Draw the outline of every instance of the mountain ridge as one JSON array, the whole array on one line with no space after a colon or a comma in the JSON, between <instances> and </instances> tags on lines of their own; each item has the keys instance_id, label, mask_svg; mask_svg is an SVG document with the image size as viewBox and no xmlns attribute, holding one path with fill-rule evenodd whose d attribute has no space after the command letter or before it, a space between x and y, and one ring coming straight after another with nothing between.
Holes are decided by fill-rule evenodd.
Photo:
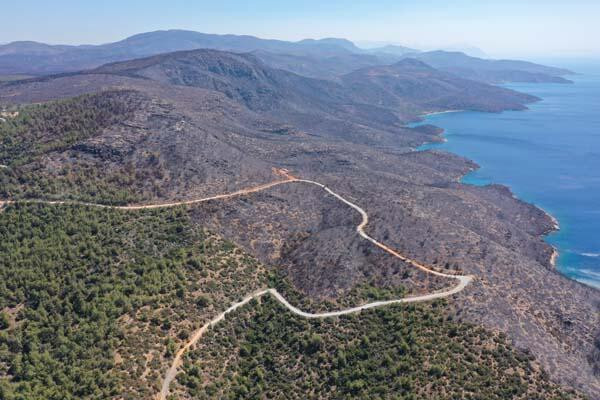
<instances>
[{"instance_id":1,"label":"mountain ridge","mask_svg":"<svg viewBox=\"0 0 600 400\"><path fill-rule=\"evenodd\" d=\"M400 46L386 46L374 49L361 49L349 40L341 38L307 39L295 42L272 39L264 39L249 35L222 35L172 29L137 34L116 42L97 45L52 45L36 42L14 42L0 46L0 74L14 74L43 75L76 71L95 68L107 63L134 59L163 53L204 48L236 52L262 52L264 62L307 76L334 80L339 76L363 67L395 63L405 56L416 58L430 57L433 52L424 53ZM522 80L538 82L567 82L561 76L571 71L546 67L531 63L501 62L505 71L502 75L498 70L493 74L488 71L490 63L473 62L473 60L491 61L471 57L471 64L467 71L460 69L450 71L463 77L496 83L503 80ZM443 52L446 56L451 55L453 63L460 64L468 56L458 52ZM432 62L433 67L444 68Z\"/></svg>"},{"instance_id":2,"label":"mountain ridge","mask_svg":"<svg viewBox=\"0 0 600 400\"><path fill-rule=\"evenodd\" d=\"M441 72L422 62L414 59L404 59L390 66L370 67L342 76L338 83L305 77L285 70L271 68L252 54L241 54L211 50L201 49L163 54L135 60L109 64L88 72L116 74L153 79L165 83L198 87L220 91L230 98L237 99L253 110L273 110L287 107L296 111L305 110L318 114L322 112L339 113L345 107L367 105L383 107L391 112L413 110L416 105L418 112L461 108L479 111L498 111L510 109L524 109L526 103L537 101L536 97L518 93L510 90L460 78ZM384 82L376 83L370 74L377 70L381 77L398 89L395 93L383 88ZM377 99L369 96L379 86ZM427 99L422 99L425 93L431 94ZM404 81L400 79L396 74L403 74Z\"/></svg>"}]
</instances>

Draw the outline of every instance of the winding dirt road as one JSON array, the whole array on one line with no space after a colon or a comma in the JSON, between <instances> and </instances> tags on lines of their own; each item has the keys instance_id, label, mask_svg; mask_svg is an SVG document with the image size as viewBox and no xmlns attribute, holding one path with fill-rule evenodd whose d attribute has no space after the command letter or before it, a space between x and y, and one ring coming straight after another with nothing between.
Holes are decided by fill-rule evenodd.
<instances>
[{"instance_id":1,"label":"winding dirt road","mask_svg":"<svg viewBox=\"0 0 600 400\"><path fill-rule=\"evenodd\" d=\"M369 236L364 230L369 221L368 215L364 209L346 199L321 183L314 181L295 178L285 170L273 170L285 179L229 193L194 200L146 205L114 206L74 201L48 201L44 200L0 201L0 207L7 204L20 203L35 203L63 205L75 205L124 210L134 210L153 209L189 205L210 201L230 198L259 192L282 184L301 183L316 185L345 204L357 211L362 217L362 222L355 228L359 235L398 259L428 273L458 281L457 285L449 289L424 295L374 302L342 310L322 313L310 313L303 311L292 305L274 288L265 289L246 296L243 300L234 304L192 334L187 343L177 352L173 361L163 380L161 391L157 396L157 400L166 400L170 385L175 378L182 363L182 357L191 347L195 345L208 329L223 320L225 316L254 299L267 294L271 295L291 312L305 318L326 318L356 313L363 310L401 303L423 302L450 296L460 292L473 280L473 276L440 272L407 257Z\"/></svg>"}]
</instances>

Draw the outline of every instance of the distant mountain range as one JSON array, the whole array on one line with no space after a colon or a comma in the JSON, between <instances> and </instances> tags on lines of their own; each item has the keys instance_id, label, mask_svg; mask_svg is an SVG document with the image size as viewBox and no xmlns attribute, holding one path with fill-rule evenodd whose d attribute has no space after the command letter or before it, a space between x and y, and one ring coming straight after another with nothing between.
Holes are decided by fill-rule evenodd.
<instances>
[{"instance_id":1,"label":"distant mountain range","mask_svg":"<svg viewBox=\"0 0 600 400\"><path fill-rule=\"evenodd\" d=\"M244 53L256 51L306 57L339 57L354 54L377 55L375 50L361 50L348 40L331 38L318 40L308 39L297 42L263 39L251 36L204 34L197 32L178 30L170 30L144 33L132 36L121 41L96 46L86 45L81 46L51 45L34 42L15 42L0 46L0 74L16 73L43 74L69 72L92 68L111 62L120 61L169 52L204 48ZM370 56L371 62L380 63L385 61Z\"/></svg>"},{"instance_id":2,"label":"distant mountain range","mask_svg":"<svg viewBox=\"0 0 600 400\"><path fill-rule=\"evenodd\" d=\"M566 70L517 61L503 60L487 60L468 56L459 52L423 52L403 46L390 45L372 49L361 49L349 40L336 38L308 39L297 42L258 38L253 36L207 34L182 30L169 30L138 34L117 42L100 45L51 45L28 41L14 42L0 46L0 75L17 74L44 75L77 71L95 68L107 63L128 60L170 52L203 48L242 53L251 53L270 66L315 78L334 80L345 74L366 67L392 64L406 57L416 58L436 68L463 77L493 83L510 81L557 82L569 82L561 76L571 73Z\"/></svg>"},{"instance_id":3,"label":"distant mountain range","mask_svg":"<svg viewBox=\"0 0 600 400\"><path fill-rule=\"evenodd\" d=\"M438 69L463 77L492 83L513 82L545 82L566 83L571 82L561 76L572 74L569 70L541 65L525 61L507 60L492 60L472 57L460 52L436 51L417 53L408 54L409 57L418 59Z\"/></svg>"}]
</instances>

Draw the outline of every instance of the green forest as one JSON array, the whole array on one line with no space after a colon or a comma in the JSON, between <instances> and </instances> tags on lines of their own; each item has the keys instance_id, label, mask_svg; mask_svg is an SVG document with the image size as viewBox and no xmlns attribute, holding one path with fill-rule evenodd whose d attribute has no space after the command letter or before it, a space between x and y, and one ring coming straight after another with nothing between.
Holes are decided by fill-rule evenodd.
<instances>
[{"instance_id":1,"label":"green forest","mask_svg":"<svg viewBox=\"0 0 600 400\"><path fill-rule=\"evenodd\" d=\"M511 347L504 335L494 334L479 327L453 321L447 313L447 304L443 301L419 305L398 305L327 320L308 320L292 315L271 297L265 297L246 306L236 315L210 331L195 350L186 356L183 373L178 376L177 392L171 398L208 399L508 399L564 399L579 398L576 394L561 391L535 363L532 357Z\"/></svg>"},{"instance_id":2,"label":"green forest","mask_svg":"<svg viewBox=\"0 0 600 400\"><path fill-rule=\"evenodd\" d=\"M334 304L354 304L403 294L402 288L393 291L362 285L349 293L348 300L329 304L315 303L296 291L292 285L231 244L194 225L186 208L140 211L121 211L78 206L50 206L39 204L15 204L0 211L0 398L10 400L65 399L150 398L159 391L161 380L176 350L185 342L189 335L232 303L257 289L275 285L306 309L328 309ZM267 295L260 301L254 301L209 331L185 360L184 370L173 384L173 399L244 399L265 398L482 399L569 399L578 397L551 383L532 357L511 347L504 336L454 320L443 300L429 304L394 306L350 316L321 320L306 320L292 315Z\"/></svg>"},{"instance_id":3,"label":"green forest","mask_svg":"<svg viewBox=\"0 0 600 400\"><path fill-rule=\"evenodd\" d=\"M127 212L76 206L50 206L31 204L10 206L0 212L0 399L15 400L56 399L103 399L115 397L130 399L146 398L157 392L162 374L171 360L173 352L189 334L221 310L223 304L229 304L249 292L266 285L266 273L256 261L240 252L231 244L193 226L185 209L177 208L151 211Z\"/></svg>"}]
</instances>

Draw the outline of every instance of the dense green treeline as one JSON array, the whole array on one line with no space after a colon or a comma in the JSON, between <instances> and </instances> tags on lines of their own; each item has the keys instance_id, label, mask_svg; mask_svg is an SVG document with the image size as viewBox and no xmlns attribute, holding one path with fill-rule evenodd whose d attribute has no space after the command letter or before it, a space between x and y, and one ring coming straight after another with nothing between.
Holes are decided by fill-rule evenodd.
<instances>
[{"instance_id":1,"label":"dense green treeline","mask_svg":"<svg viewBox=\"0 0 600 400\"><path fill-rule=\"evenodd\" d=\"M260 281L262 274L255 261L243 256L230 244L208 236L202 229L194 228L185 209L177 208L149 211L129 212L70 206L48 206L31 204L11 206L0 212L0 360L0 399L73 399L140 398L156 391L158 378L172 357L172 352L192 330L215 312L208 302L221 301L226 304L242 294L266 285ZM236 276L255 286L234 282Z\"/></svg>"},{"instance_id":2,"label":"dense green treeline","mask_svg":"<svg viewBox=\"0 0 600 400\"><path fill-rule=\"evenodd\" d=\"M139 202L142 198L138 186L143 185L145 177L138 174L133 167L120 171L103 171L100 165L93 163L80 163L76 165L65 165L53 174L49 174L42 164L34 163L25 167L19 168L0 168L0 199L36 199L59 200L71 200L113 205L124 205Z\"/></svg>"},{"instance_id":3,"label":"dense green treeline","mask_svg":"<svg viewBox=\"0 0 600 400\"><path fill-rule=\"evenodd\" d=\"M176 209L163 216L149 213L140 218L126 213L93 210L80 207L53 207L30 205L13 207L0 214L0 309L21 309L15 329L0 334L0 361L5 365L13 383L3 382L0 386L3 398L32 399L107 398L119 392L118 383L110 373L113 366L113 352L122 333L116 322L118 317L149 302L156 296L174 291L182 284L183 275L173 265L184 265L187 252L183 244L187 241L183 214Z\"/></svg>"},{"instance_id":4,"label":"dense green treeline","mask_svg":"<svg viewBox=\"0 0 600 400\"><path fill-rule=\"evenodd\" d=\"M210 399L454 399L569 399L577 395L560 391L532 361L532 357L512 348L504 337L474 326L452 321L445 312L447 306L443 301L430 304L393 306L333 319L308 320L292 315L271 297L265 297L248 305L208 333L197 348L185 358L184 373L179 375L176 391L172 398Z\"/></svg>"}]
</instances>

